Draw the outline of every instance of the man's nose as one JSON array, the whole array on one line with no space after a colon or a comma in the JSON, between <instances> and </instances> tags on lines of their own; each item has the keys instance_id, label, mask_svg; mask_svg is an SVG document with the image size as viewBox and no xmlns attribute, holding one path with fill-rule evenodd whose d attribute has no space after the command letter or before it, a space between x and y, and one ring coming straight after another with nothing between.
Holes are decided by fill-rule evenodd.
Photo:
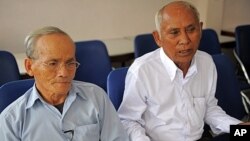
<instances>
[{"instance_id":1,"label":"man's nose","mask_svg":"<svg viewBox=\"0 0 250 141\"><path fill-rule=\"evenodd\" d=\"M180 38L180 42L178 43L183 44L188 44L190 41L189 34L188 33L184 31L184 32L181 33Z\"/></svg>"},{"instance_id":2,"label":"man's nose","mask_svg":"<svg viewBox=\"0 0 250 141\"><path fill-rule=\"evenodd\" d=\"M69 70L65 64L61 64L57 70L57 74L60 76L64 77L68 75L70 70Z\"/></svg>"}]
</instances>

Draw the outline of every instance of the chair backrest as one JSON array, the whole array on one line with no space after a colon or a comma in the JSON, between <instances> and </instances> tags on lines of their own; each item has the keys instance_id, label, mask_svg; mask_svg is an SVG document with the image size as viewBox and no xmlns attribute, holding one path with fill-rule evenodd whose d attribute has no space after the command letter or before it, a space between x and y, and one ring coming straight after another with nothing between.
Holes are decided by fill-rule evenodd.
<instances>
[{"instance_id":1,"label":"chair backrest","mask_svg":"<svg viewBox=\"0 0 250 141\"><path fill-rule=\"evenodd\" d=\"M234 51L233 52L236 59L240 67L239 71L237 71L238 75L241 80L242 83L241 86L242 89L249 89L250 85L250 77L249 79L250 73L250 59L249 55L250 51L250 25L240 25L235 28L235 32L236 46ZM246 83L247 81L247 85Z\"/></svg>"},{"instance_id":2,"label":"chair backrest","mask_svg":"<svg viewBox=\"0 0 250 141\"><path fill-rule=\"evenodd\" d=\"M125 80L128 69L128 67L122 67L124 68L119 68L115 70L112 70L108 76L107 83L107 91L108 95L116 110L118 110L119 107L121 103L123 98L123 94L125 85Z\"/></svg>"},{"instance_id":3,"label":"chair backrest","mask_svg":"<svg viewBox=\"0 0 250 141\"><path fill-rule=\"evenodd\" d=\"M93 83L99 86L105 90L106 92L107 81L107 77L109 73L112 69L112 67L108 53L107 49L105 45L102 41L97 40L94 40L90 41L86 41L76 42L76 58L79 63L80 61L80 65L76 72L75 78L74 79L76 80L88 82Z\"/></svg>"},{"instance_id":4,"label":"chair backrest","mask_svg":"<svg viewBox=\"0 0 250 141\"><path fill-rule=\"evenodd\" d=\"M242 101L239 84L235 73L233 64L230 59L230 58L223 54L220 54L216 55L212 55L214 62L216 66L218 76L216 92L215 96L218 100L218 104L222 109L226 111L227 114L238 119L242 119L246 113Z\"/></svg>"},{"instance_id":5,"label":"chair backrest","mask_svg":"<svg viewBox=\"0 0 250 141\"><path fill-rule=\"evenodd\" d=\"M20 75L16 60L15 59L15 58L10 52L6 51L0 51L0 64L1 68L0 75L0 86L7 82L14 81L14 80L18 80L20 79Z\"/></svg>"},{"instance_id":6,"label":"chair backrest","mask_svg":"<svg viewBox=\"0 0 250 141\"><path fill-rule=\"evenodd\" d=\"M19 80L8 82L1 86L0 89L0 113L11 103L24 94L28 89L32 87L34 83L34 79L26 79L22 80Z\"/></svg>"},{"instance_id":7,"label":"chair backrest","mask_svg":"<svg viewBox=\"0 0 250 141\"><path fill-rule=\"evenodd\" d=\"M250 67L250 54L249 56L250 52L250 25L240 25L235 28L236 49L235 50L238 56L242 62L245 66L246 68Z\"/></svg>"},{"instance_id":8,"label":"chair backrest","mask_svg":"<svg viewBox=\"0 0 250 141\"><path fill-rule=\"evenodd\" d=\"M149 34L141 34L136 36L134 40L134 48L135 58L137 58L143 55L152 51L153 51L158 48L158 46L155 41L153 36L152 33L147 33Z\"/></svg>"},{"instance_id":9,"label":"chair backrest","mask_svg":"<svg viewBox=\"0 0 250 141\"><path fill-rule=\"evenodd\" d=\"M202 32L202 37L200 41L200 44L198 49L206 52L211 55L216 54L220 54L222 53L220 44L217 33L216 34L215 30L211 29L203 29Z\"/></svg>"}]
</instances>

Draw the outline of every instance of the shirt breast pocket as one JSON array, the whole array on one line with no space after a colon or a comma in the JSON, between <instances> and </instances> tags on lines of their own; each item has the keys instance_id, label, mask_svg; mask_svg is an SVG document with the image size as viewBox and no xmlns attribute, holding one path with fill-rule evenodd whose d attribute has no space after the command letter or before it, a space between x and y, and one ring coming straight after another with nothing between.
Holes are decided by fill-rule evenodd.
<instances>
[{"instance_id":1,"label":"shirt breast pocket","mask_svg":"<svg viewBox=\"0 0 250 141\"><path fill-rule=\"evenodd\" d=\"M205 99L204 97L197 97L193 99L194 101L193 102L196 113L198 114L200 119L203 119L205 115L206 110L206 106Z\"/></svg>"},{"instance_id":2,"label":"shirt breast pocket","mask_svg":"<svg viewBox=\"0 0 250 141\"><path fill-rule=\"evenodd\" d=\"M73 141L85 141L83 140L92 141L99 141L100 134L99 125L97 124L92 124L88 125L85 125L77 127L74 132L75 132L74 134Z\"/></svg>"}]
</instances>

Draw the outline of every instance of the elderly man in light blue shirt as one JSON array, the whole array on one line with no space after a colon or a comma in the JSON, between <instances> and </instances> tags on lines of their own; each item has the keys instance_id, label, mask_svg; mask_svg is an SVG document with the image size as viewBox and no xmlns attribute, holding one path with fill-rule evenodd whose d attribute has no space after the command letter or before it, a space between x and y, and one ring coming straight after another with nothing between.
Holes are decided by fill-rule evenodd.
<instances>
[{"instance_id":1,"label":"elderly man in light blue shirt","mask_svg":"<svg viewBox=\"0 0 250 141\"><path fill-rule=\"evenodd\" d=\"M63 31L55 27L45 27L32 32L26 39L26 53L28 58L25 61L25 66L28 74L34 77L36 83L26 93L11 104L0 114L0 140L3 141L87 141L128 141L128 136L122 126L114 108L103 89L93 84L73 80L76 70L79 65L75 58L75 45L71 38Z\"/></svg>"}]
</instances>

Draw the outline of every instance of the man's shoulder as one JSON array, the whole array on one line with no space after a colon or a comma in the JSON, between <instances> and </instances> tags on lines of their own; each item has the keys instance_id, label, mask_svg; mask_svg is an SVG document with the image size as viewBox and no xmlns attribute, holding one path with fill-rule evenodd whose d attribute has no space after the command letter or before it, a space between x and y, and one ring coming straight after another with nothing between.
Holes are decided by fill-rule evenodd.
<instances>
[{"instance_id":1,"label":"man's shoulder","mask_svg":"<svg viewBox=\"0 0 250 141\"><path fill-rule=\"evenodd\" d=\"M154 64L159 62L160 58L160 49L156 49L158 50L155 50L146 54L145 54L142 56L138 58L136 58L132 65L129 67L134 70L135 70L150 66Z\"/></svg>"},{"instance_id":2,"label":"man's shoulder","mask_svg":"<svg viewBox=\"0 0 250 141\"><path fill-rule=\"evenodd\" d=\"M82 89L85 90L101 90L99 91L104 90L102 88L95 84L87 82L74 80L72 81L72 85L74 88L82 90Z\"/></svg>"},{"instance_id":3,"label":"man's shoulder","mask_svg":"<svg viewBox=\"0 0 250 141\"><path fill-rule=\"evenodd\" d=\"M205 70L207 70L207 68L212 68L208 70L213 70L214 67L215 69L215 65L213 59L211 55L203 51L200 51L198 50L195 56L196 63L197 67L201 69L202 68Z\"/></svg>"},{"instance_id":4,"label":"man's shoulder","mask_svg":"<svg viewBox=\"0 0 250 141\"><path fill-rule=\"evenodd\" d=\"M93 96L97 96L100 97L100 95L105 95L106 93L103 89L95 84L87 82L73 80L72 83L73 90L77 93L83 97L87 98L91 98L92 97L93 99Z\"/></svg>"},{"instance_id":5,"label":"man's shoulder","mask_svg":"<svg viewBox=\"0 0 250 141\"><path fill-rule=\"evenodd\" d=\"M204 58L211 59L211 55L206 52L198 50L197 49L196 56L200 58Z\"/></svg>"},{"instance_id":6,"label":"man's shoulder","mask_svg":"<svg viewBox=\"0 0 250 141\"><path fill-rule=\"evenodd\" d=\"M14 101L5 108L1 113L1 117L6 118L16 117L20 117L22 113L23 114L24 113L26 106L30 93L28 90L27 92Z\"/></svg>"},{"instance_id":7,"label":"man's shoulder","mask_svg":"<svg viewBox=\"0 0 250 141\"><path fill-rule=\"evenodd\" d=\"M206 52L198 50L197 51L195 56L197 60L204 62L213 62L212 56Z\"/></svg>"}]
</instances>

